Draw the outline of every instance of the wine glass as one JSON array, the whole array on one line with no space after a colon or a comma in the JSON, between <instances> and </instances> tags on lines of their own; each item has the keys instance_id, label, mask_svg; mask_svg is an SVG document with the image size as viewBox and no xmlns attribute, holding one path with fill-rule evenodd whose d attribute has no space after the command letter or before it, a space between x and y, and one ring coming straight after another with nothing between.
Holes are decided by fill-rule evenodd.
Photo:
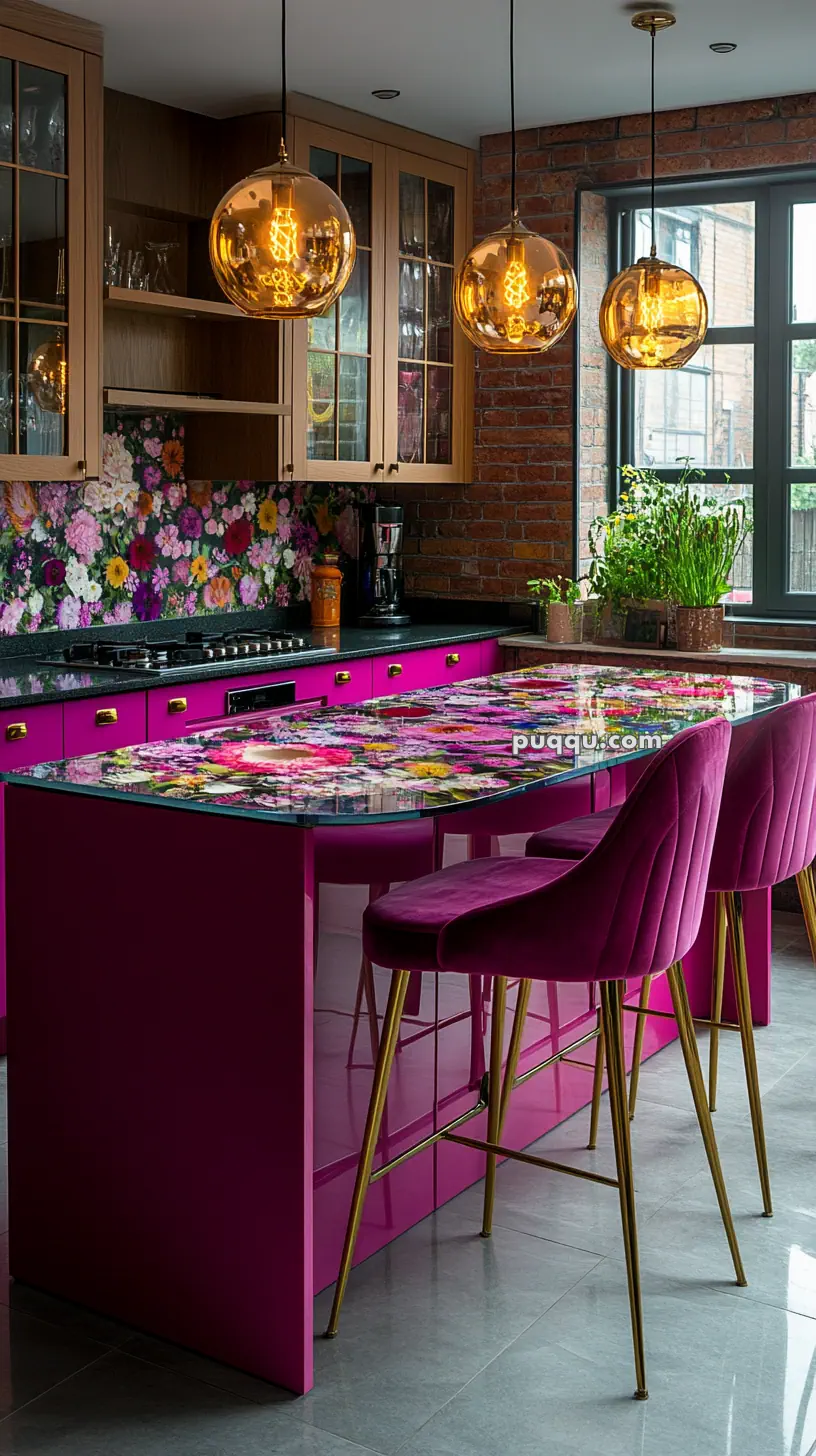
<instances>
[{"instance_id":1,"label":"wine glass","mask_svg":"<svg viewBox=\"0 0 816 1456\"><path fill-rule=\"evenodd\" d=\"M36 143L38 126L38 107L32 103L24 106L21 113L19 133L20 159L25 166L36 166L38 160Z\"/></svg>"},{"instance_id":2,"label":"wine glass","mask_svg":"<svg viewBox=\"0 0 816 1456\"><path fill-rule=\"evenodd\" d=\"M56 172L65 172L65 105L64 98L61 94L55 101L50 111L47 126L47 130L50 141L50 157L52 170Z\"/></svg>"},{"instance_id":3,"label":"wine glass","mask_svg":"<svg viewBox=\"0 0 816 1456\"><path fill-rule=\"evenodd\" d=\"M152 291L174 295L177 291L171 279L169 264L169 253L179 245L174 241L166 241L162 242L146 242L146 248L155 256L155 269L152 282Z\"/></svg>"}]
</instances>

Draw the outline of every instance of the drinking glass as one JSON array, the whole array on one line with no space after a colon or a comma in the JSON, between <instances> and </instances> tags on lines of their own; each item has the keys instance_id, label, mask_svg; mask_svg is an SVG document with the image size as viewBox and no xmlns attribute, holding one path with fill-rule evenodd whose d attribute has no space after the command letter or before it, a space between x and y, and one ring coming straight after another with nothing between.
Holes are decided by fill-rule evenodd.
<instances>
[{"instance_id":1,"label":"drinking glass","mask_svg":"<svg viewBox=\"0 0 816 1456\"><path fill-rule=\"evenodd\" d=\"M151 286L153 291L169 294L177 293L170 274L169 259L169 253L179 245L174 241L166 241L162 242L147 242L146 247L155 257L155 267Z\"/></svg>"}]
</instances>

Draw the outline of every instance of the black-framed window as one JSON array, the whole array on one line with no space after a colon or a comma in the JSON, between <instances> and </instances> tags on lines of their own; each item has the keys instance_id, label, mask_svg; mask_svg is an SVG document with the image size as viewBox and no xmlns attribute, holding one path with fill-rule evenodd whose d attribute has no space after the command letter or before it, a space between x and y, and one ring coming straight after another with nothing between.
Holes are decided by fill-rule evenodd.
<instances>
[{"instance_id":1,"label":"black-framed window","mask_svg":"<svg viewBox=\"0 0 816 1456\"><path fill-rule=\"evenodd\" d=\"M798 178L770 181L767 176L663 187L657 193L658 253L695 273L705 288L711 313L706 341L687 367L677 371L623 371L613 366L610 378L613 428L610 432L610 476L613 498L619 489L618 465L626 463L654 468L665 480L677 479L680 458L688 456L705 471L712 493L743 496L752 503L754 529L735 567L730 601L734 613L816 618L816 267L816 175ZM651 220L643 190L609 197L613 271L648 253Z\"/></svg>"}]
</instances>

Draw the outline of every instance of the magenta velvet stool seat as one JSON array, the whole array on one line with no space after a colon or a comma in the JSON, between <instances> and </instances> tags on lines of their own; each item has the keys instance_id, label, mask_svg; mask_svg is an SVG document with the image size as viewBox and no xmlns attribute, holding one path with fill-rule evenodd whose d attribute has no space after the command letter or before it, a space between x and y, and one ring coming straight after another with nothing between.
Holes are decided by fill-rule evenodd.
<instances>
[{"instance_id":1,"label":"magenta velvet stool seat","mask_svg":"<svg viewBox=\"0 0 816 1456\"><path fill-rule=\"evenodd\" d=\"M606 835L582 860L572 862L516 857L469 860L405 884L369 904L364 914L364 948L371 960L393 971L344 1247L327 1335L336 1335L368 1186L414 1153L444 1138L487 1153L483 1236L491 1233L497 1155L618 1187L633 1333L638 1398L647 1395L634 1195L622 1031L622 1003L626 980L668 970L689 1079L738 1281L745 1282L713 1131L680 962L699 931L730 735L726 721L714 719L684 731L655 756ZM523 980L601 983L601 1022L607 1047L617 1177L612 1179L499 1146L502 1116L516 1080L511 1048L503 1080L501 1076L508 967ZM417 971L494 977L486 1140L465 1137L462 1124L485 1109L485 1101L371 1174L408 982ZM594 1033L548 1059L547 1066L593 1038Z\"/></svg>"},{"instance_id":2,"label":"magenta velvet stool seat","mask_svg":"<svg viewBox=\"0 0 816 1456\"><path fill-rule=\"evenodd\" d=\"M716 895L714 975L712 989L709 1096L711 1110L716 1106L719 1031L721 1026L727 940L729 948L755 1144L765 1215L773 1212L754 1041L741 900L742 893L770 888L795 875L812 951L816 961L816 892L811 865L816 855L816 693L794 700L733 730L707 889ZM528 855L575 861L590 852L609 829L619 811L618 807L535 834L528 843ZM630 1092L630 1110L633 1114L650 982L643 982ZM593 1129L597 1123L597 1095L593 1102ZM596 1076L596 1094L600 1093L600 1076Z\"/></svg>"}]
</instances>

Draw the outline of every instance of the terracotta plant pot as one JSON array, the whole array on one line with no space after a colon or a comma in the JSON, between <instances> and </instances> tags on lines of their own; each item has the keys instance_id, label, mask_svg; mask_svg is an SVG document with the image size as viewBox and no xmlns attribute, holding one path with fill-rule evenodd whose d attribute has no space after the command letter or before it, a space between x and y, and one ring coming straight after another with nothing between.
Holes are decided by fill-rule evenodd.
<instances>
[{"instance_id":1,"label":"terracotta plant pot","mask_svg":"<svg viewBox=\"0 0 816 1456\"><path fill-rule=\"evenodd\" d=\"M676 609L677 625L677 647L679 651L698 652L719 652L722 646L724 610L722 605L707 607L690 607L678 605Z\"/></svg>"},{"instance_id":2,"label":"terracotta plant pot","mask_svg":"<svg viewBox=\"0 0 816 1456\"><path fill-rule=\"evenodd\" d=\"M550 602L547 606L547 641L555 643L575 643L582 641L583 613L583 606L580 602L573 605L563 602Z\"/></svg>"}]
</instances>

